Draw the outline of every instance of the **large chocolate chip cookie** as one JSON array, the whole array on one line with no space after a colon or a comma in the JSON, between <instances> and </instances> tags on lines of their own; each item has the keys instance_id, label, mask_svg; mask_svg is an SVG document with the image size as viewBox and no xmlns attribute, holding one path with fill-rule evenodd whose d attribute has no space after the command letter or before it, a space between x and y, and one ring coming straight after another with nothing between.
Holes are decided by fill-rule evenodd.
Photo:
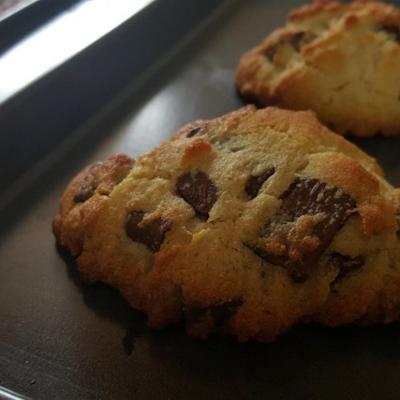
<instances>
[{"instance_id":1,"label":"large chocolate chip cookie","mask_svg":"<svg viewBox=\"0 0 400 400\"><path fill-rule=\"evenodd\" d=\"M259 111L250 106L211 121L198 121L183 128L168 142L133 162L128 156L117 155L87 168L72 181L63 195L60 211L53 222L57 241L75 256L82 279L88 282L101 281L117 287L132 307L147 313L151 327L160 327L184 319L189 334L204 338L213 332L235 335L241 340L252 338L266 341L271 340L297 323L308 321L323 323L331 326L353 322L363 324L398 320L400 308L400 274L399 241L397 234L398 192L383 179L381 170L374 160L350 143L321 125L311 112L297 112L268 108Z\"/></svg>"}]
</instances>

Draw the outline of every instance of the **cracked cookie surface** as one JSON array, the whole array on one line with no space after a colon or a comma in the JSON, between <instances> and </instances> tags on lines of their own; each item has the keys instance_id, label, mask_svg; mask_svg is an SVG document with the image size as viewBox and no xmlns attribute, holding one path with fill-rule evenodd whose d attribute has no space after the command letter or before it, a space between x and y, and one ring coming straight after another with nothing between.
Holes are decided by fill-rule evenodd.
<instances>
[{"instance_id":1,"label":"cracked cookie surface","mask_svg":"<svg viewBox=\"0 0 400 400\"><path fill-rule=\"evenodd\" d=\"M286 25L272 33L259 45L242 56L236 74L236 84L240 92L244 97L264 105L274 104L288 109L301 110L309 109L316 112L320 120L337 132L343 134L348 133L363 137L381 133L385 135L400 135L400 81L397 74L400 69L400 9L381 2L367 1L357 1L346 4L325 0L320 0L290 12Z\"/></svg>"},{"instance_id":2,"label":"cracked cookie surface","mask_svg":"<svg viewBox=\"0 0 400 400\"><path fill-rule=\"evenodd\" d=\"M397 216L400 208L398 191L385 181L376 162L356 147L320 124L311 112L298 112L269 108L258 110L249 106L213 120L195 122L184 127L166 143L134 161L127 156L117 155L84 170L68 186L62 198L60 211L54 221L54 231L59 243L75 256L81 278L87 282L104 282L118 289L131 306L147 313L150 326L157 328L183 320L189 335L206 338L212 332L234 335L241 341L251 338L268 342L298 323L312 321L332 326L354 322L366 324L396 320L400 311L400 273Z\"/></svg>"}]
</instances>

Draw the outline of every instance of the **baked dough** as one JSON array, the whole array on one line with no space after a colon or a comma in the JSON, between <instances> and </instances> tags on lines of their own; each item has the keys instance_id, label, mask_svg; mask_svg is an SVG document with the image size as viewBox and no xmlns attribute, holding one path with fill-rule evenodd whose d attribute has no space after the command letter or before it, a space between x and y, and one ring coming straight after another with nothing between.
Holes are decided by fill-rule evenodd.
<instances>
[{"instance_id":1,"label":"baked dough","mask_svg":"<svg viewBox=\"0 0 400 400\"><path fill-rule=\"evenodd\" d=\"M346 4L330 1L320 0L292 11L285 26L270 34L261 44L242 56L236 74L236 84L240 93L249 100L264 105L277 105L287 109L302 110L309 109L315 111L321 121L337 132L343 134L350 133L357 136L365 137L380 133L387 135L400 135L400 9L383 3L371 1L357 1Z\"/></svg>"},{"instance_id":2,"label":"baked dough","mask_svg":"<svg viewBox=\"0 0 400 400\"><path fill-rule=\"evenodd\" d=\"M190 335L203 338L214 332L233 335L242 341L252 338L268 342L298 323L313 322L333 326L355 322L360 324L385 323L398 319L400 308L400 263L397 219L399 194L383 177L382 171L374 160L342 137L322 126L311 112L298 112L269 108L258 110L252 105L213 120L194 122L184 127L169 141L134 161L123 155L113 156L84 170L68 186L62 198L60 211L54 220L54 232L60 245L76 257L80 276L86 282L104 282L118 289L132 307L147 313L150 327L158 328L183 320Z\"/></svg>"}]
</instances>

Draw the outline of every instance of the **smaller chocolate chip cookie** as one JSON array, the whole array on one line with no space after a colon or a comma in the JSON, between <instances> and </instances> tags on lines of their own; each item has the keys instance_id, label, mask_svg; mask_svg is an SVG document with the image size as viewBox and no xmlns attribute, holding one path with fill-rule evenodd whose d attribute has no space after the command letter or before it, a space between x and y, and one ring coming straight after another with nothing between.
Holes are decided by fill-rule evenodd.
<instances>
[{"instance_id":1,"label":"smaller chocolate chip cookie","mask_svg":"<svg viewBox=\"0 0 400 400\"><path fill-rule=\"evenodd\" d=\"M362 0L344 4L327 0L318 0L291 12L285 26L269 35L261 44L242 56L236 74L236 86L244 98L262 105L274 104L288 109L301 110L309 109L315 111L320 120L342 135L348 133L358 136L365 137L380 133L387 135L400 135L400 9L380 2Z\"/></svg>"},{"instance_id":2,"label":"smaller chocolate chip cookie","mask_svg":"<svg viewBox=\"0 0 400 400\"><path fill-rule=\"evenodd\" d=\"M133 162L128 156L117 155L87 168L72 181L62 197L60 210L54 221L54 232L59 243L76 257L80 276L86 282L105 282L118 289L132 307L144 311L148 316L150 326L157 328L183 320L189 334L198 337L206 337L213 332L237 336L239 340L256 339L268 342L298 323L316 322L331 326L354 322L367 324L397 320L400 315L400 263L397 219L400 209L398 192L383 179L381 170L374 160L353 145L320 124L311 112L298 112L269 108L258 110L252 105L214 120L195 122L184 127L168 142Z\"/></svg>"}]
</instances>

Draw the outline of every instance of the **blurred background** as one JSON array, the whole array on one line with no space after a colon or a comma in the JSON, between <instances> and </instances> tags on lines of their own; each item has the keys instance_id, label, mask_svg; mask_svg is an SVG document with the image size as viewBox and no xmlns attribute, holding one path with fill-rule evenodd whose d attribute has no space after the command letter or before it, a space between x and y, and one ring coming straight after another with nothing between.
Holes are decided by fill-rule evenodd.
<instances>
[{"instance_id":1,"label":"blurred background","mask_svg":"<svg viewBox=\"0 0 400 400\"><path fill-rule=\"evenodd\" d=\"M20 7L32 2L32 0L3 0L0 4L0 18L3 18L5 14L11 11L15 10L16 7Z\"/></svg>"}]
</instances>

